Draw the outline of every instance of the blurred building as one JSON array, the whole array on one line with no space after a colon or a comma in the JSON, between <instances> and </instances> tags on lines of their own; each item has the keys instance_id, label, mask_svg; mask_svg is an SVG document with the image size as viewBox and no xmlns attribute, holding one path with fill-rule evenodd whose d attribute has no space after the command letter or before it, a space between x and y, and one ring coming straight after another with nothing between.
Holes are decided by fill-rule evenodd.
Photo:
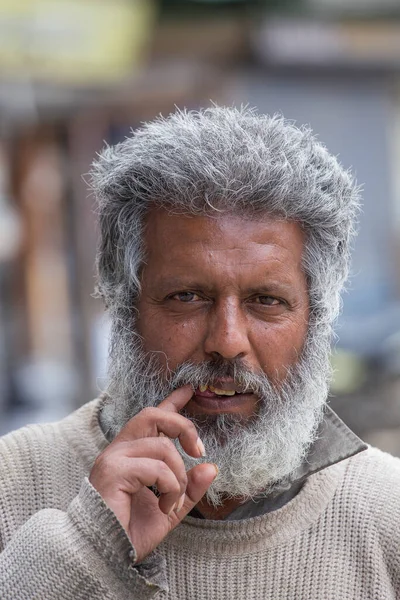
<instances>
[{"instance_id":1,"label":"blurred building","mask_svg":"<svg viewBox=\"0 0 400 600\"><path fill-rule=\"evenodd\" d=\"M105 379L108 321L100 302L93 298L96 237L94 202L82 177L105 142L116 143L142 121L172 111L175 105L196 108L211 103L249 103L265 113L281 112L299 124L309 124L346 167L352 165L363 188L364 206L354 255L353 272L338 330L336 400L332 401L351 426L381 446L400 454L398 383L400 371L400 314L398 265L400 213L400 182L397 166L400 155L400 7L395 0L288 0L284 1L138 0L97 0L36 0L16 5L7 0L0 0L0 419L0 434L27 421L57 418L96 395Z\"/></svg>"}]
</instances>

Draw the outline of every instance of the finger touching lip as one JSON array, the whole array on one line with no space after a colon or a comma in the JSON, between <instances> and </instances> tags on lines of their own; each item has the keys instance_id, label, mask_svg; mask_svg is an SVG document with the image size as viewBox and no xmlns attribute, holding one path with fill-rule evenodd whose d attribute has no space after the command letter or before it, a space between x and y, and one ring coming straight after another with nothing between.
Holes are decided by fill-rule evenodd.
<instances>
[{"instance_id":1,"label":"finger touching lip","mask_svg":"<svg viewBox=\"0 0 400 600\"><path fill-rule=\"evenodd\" d=\"M178 412L190 401L193 396L193 387L189 384L175 390L164 400L157 406L162 409L173 412Z\"/></svg>"}]
</instances>

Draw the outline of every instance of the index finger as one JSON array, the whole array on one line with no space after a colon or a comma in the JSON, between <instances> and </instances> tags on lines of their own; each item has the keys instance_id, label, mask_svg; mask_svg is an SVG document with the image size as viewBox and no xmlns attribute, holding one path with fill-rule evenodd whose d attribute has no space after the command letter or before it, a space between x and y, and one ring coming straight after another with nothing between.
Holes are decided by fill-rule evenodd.
<instances>
[{"instance_id":1,"label":"index finger","mask_svg":"<svg viewBox=\"0 0 400 600\"><path fill-rule=\"evenodd\" d=\"M175 390L164 400L157 406L165 411L178 413L189 401L192 397L194 392L191 385L186 385L182 387Z\"/></svg>"}]
</instances>

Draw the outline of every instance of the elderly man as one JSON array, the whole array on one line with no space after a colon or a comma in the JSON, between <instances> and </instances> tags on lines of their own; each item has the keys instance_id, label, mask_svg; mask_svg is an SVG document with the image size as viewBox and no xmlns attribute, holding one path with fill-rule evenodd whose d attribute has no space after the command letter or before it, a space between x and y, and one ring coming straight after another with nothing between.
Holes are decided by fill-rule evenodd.
<instances>
[{"instance_id":1,"label":"elderly man","mask_svg":"<svg viewBox=\"0 0 400 600\"><path fill-rule=\"evenodd\" d=\"M26 427L0 440L0 587L2 600L45 599L137 599L157 597L169 599L400 599L400 460L365 446L326 405L330 372L329 357L333 323L339 312L341 290L348 273L349 250L358 203L358 191L351 177L306 129L299 129L280 117L259 116L253 111L215 107L198 113L180 112L148 124L114 148L107 148L93 167L92 184L99 202L100 240L98 259L99 292L106 302L112 322L108 387L104 394L57 424Z\"/></svg>"}]
</instances>

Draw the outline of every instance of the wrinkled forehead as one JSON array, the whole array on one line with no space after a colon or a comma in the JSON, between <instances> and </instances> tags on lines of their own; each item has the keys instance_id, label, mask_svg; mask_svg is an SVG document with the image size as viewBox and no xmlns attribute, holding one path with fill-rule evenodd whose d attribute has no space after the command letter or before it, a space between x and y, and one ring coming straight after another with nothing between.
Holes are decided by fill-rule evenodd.
<instances>
[{"instance_id":1,"label":"wrinkled forehead","mask_svg":"<svg viewBox=\"0 0 400 600\"><path fill-rule=\"evenodd\" d=\"M224 282L242 289L254 287L260 282L266 283L266 279L291 287L305 289L305 277L302 263L304 242L304 232L297 223L267 216L257 219L249 219L230 214L219 214L214 217L200 216L177 215L161 209L155 209L148 216L144 237L145 249L145 259L142 274L148 284L156 281L165 282L167 286L172 282L188 284L192 281L202 281L203 285Z\"/></svg>"}]
</instances>

